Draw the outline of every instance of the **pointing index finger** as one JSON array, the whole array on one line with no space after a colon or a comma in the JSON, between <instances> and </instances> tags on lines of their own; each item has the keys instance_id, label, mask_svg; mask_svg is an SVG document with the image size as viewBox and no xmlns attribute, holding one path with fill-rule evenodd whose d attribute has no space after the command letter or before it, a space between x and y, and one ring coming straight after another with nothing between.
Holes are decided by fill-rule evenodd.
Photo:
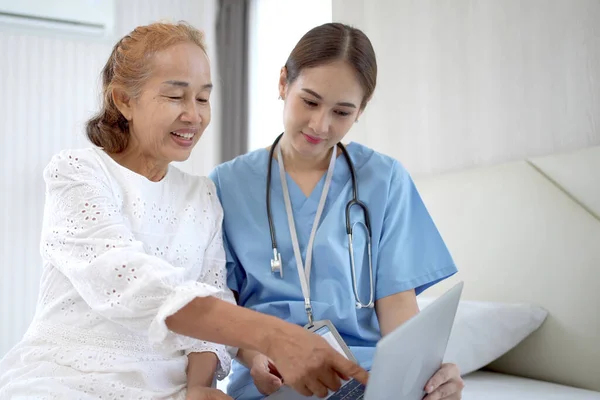
<instances>
[{"instance_id":1,"label":"pointing index finger","mask_svg":"<svg viewBox=\"0 0 600 400\"><path fill-rule=\"evenodd\" d=\"M368 372L358 365L340 355L334 359L333 366L335 370L339 373L348 377L353 378L360 382L361 384L366 385L368 380L369 376Z\"/></svg>"}]
</instances>

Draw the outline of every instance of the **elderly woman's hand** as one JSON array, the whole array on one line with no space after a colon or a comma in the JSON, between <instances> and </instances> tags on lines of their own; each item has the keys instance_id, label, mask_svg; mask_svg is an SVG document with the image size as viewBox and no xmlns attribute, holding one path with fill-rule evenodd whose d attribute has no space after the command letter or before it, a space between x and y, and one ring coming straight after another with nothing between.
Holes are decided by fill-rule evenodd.
<instances>
[{"instance_id":1,"label":"elderly woman's hand","mask_svg":"<svg viewBox=\"0 0 600 400\"><path fill-rule=\"evenodd\" d=\"M304 396L314 396L325 399L329 390L336 391L340 388L343 380L353 378L366 385L369 374L361 367L343 356L335 350L320 336L298 326L290 324L283 326L283 332L271 334L270 344L264 353L273 362L283 379L283 383L291 387Z\"/></svg>"},{"instance_id":2,"label":"elderly woman's hand","mask_svg":"<svg viewBox=\"0 0 600 400\"><path fill-rule=\"evenodd\" d=\"M423 400L460 400L462 397L462 392L464 385L458 366L454 364L445 363L442 366L427 383L424 390L429 394Z\"/></svg>"}]
</instances>

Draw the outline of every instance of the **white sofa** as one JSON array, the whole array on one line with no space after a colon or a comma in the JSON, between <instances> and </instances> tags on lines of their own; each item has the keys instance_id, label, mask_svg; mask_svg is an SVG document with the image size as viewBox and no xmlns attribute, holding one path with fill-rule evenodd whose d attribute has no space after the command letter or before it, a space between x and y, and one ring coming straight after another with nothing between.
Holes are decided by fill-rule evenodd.
<instances>
[{"instance_id":1,"label":"white sofa","mask_svg":"<svg viewBox=\"0 0 600 400\"><path fill-rule=\"evenodd\" d=\"M515 346L478 370L466 375L465 400L486 399L559 400L600 399L600 245L600 146L575 152L414 179L419 190L458 265L459 274L423 293L423 298L435 298L458 280L464 280L463 300L502 305L516 304L542 308L548 314L537 330L535 325L524 337L515 339ZM472 325L462 328L471 335L483 334L476 331L477 321L471 321ZM478 337L479 343L495 346L494 338ZM500 326L510 336L511 322L505 319ZM466 352L450 348L453 344L449 343L449 351L460 359Z\"/></svg>"}]
</instances>

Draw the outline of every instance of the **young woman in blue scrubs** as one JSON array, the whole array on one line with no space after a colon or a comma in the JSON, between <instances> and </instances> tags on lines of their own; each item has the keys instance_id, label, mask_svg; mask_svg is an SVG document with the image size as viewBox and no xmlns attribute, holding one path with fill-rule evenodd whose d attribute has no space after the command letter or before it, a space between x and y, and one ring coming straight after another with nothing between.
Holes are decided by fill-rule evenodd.
<instances>
[{"instance_id":1,"label":"young woman in blue scrubs","mask_svg":"<svg viewBox=\"0 0 600 400\"><path fill-rule=\"evenodd\" d=\"M305 34L293 50L280 74L279 89L284 105L284 132L274 147L254 151L219 166L211 174L224 209L224 231L228 253L228 282L240 305L304 326L310 321L306 305L310 304L314 320L330 320L362 366L369 370L377 341L418 312L416 294L457 272L450 254L423 203L408 172L395 160L355 142L338 146L364 110L374 91L377 72L376 58L369 39L359 30L342 24L330 23L315 28ZM281 384L276 368L266 356L240 348L230 377L229 394L236 399L258 399L278 389ZM446 364L429 380L427 400L460 399L463 385L457 365ZM349 209L349 224L352 229L353 269L347 232L346 205L354 198L351 166L344 153L345 148L355 171L358 200L365 205L368 215L356 204ZM270 218L282 270L271 266L274 255ZM306 387L306 394L324 395L324 387ZM371 232L371 264L369 260L367 224ZM307 285L303 289L300 271L305 271ZM267 209L267 188L269 195L269 213Z\"/></svg>"}]
</instances>

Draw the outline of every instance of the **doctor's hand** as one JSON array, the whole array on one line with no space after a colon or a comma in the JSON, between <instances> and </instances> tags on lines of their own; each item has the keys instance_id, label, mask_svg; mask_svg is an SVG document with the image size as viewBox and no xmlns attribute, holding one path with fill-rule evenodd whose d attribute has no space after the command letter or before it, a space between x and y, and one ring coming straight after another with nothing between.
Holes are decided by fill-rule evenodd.
<instances>
[{"instance_id":1,"label":"doctor's hand","mask_svg":"<svg viewBox=\"0 0 600 400\"><path fill-rule=\"evenodd\" d=\"M320 336L298 326L286 323L285 329L270 332L269 336L270 342L265 351L266 355L271 359L283 378L283 383L305 396L316 396L320 398L327 397L328 390L337 391L341 386L341 380L347 380L353 378L366 385L368 378L368 373L358 365L343 356L335 350Z\"/></svg>"},{"instance_id":2,"label":"doctor's hand","mask_svg":"<svg viewBox=\"0 0 600 400\"><path fill-rule=\"evenodd\" d=\"M461 377L458 365L446 363L441 367L427 383L424 390L429 394L423 400L460 400L462 397L462 391L464 387L464 382Z\"/></svg>"},{"instance_id":3,"label":"doctor's hand","mask_svg":"<svg viewBox=\"0 0 600 400\"><path fill-rule=\"evenodd\" d=\"M252 376L254 383L260 393L264 395L269 395L277 391L283 384L280 373L279 372L271 360L263 354L258 353L252 360L250 371L250 375Z\"/></svg>"}]
</instances>

